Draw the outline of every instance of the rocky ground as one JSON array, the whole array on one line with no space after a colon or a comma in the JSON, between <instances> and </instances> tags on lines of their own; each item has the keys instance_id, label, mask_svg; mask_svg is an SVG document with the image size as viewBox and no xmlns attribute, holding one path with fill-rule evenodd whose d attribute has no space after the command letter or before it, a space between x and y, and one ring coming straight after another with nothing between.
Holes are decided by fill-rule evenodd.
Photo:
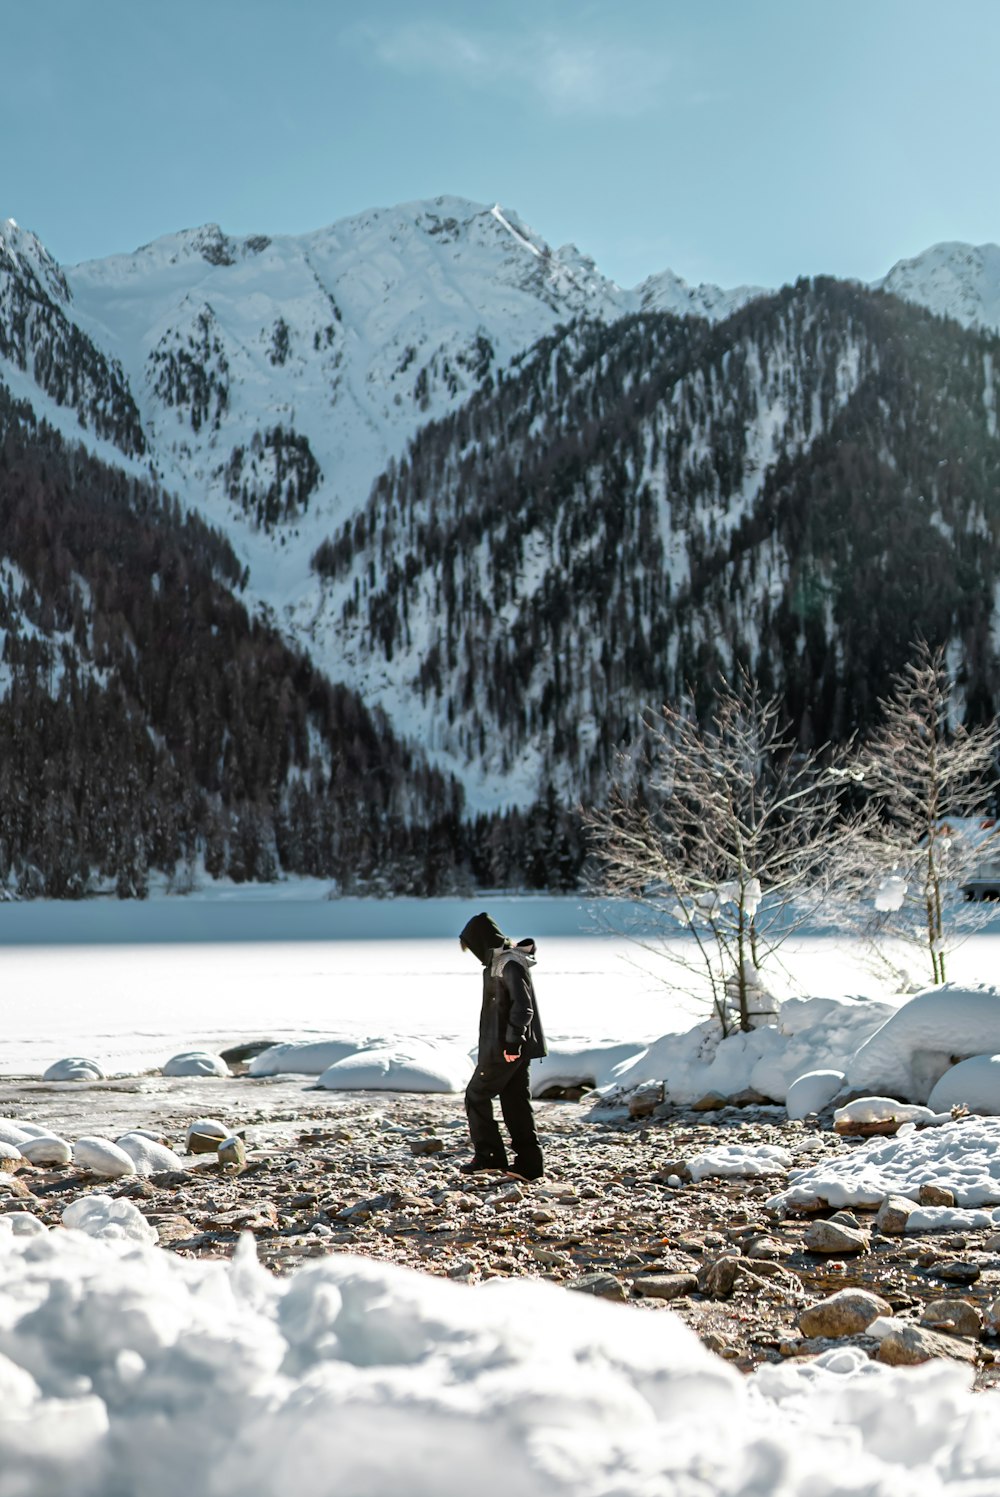
<instances>
[{"instance_id":1,"label":"rocky ground","mask_svg":"<svg viewBox=\"0 0 1000 1497\"><path fill-rule=\"evenodd\" d=\"M685 1161L718 1144L777 1144L804 1165L823 1153L858 1146L817 1125L788 1122L780 1108L728 1108L706 1117L692 1111L641 1119L594 1113L585 1100L536 1104L548 1175L531 1186L497 1174L462 1176L457 1166L469 1156L460 1097L331 1093L310 1088L300 1080L167 1083L158 1079L92 1087L0 1083L0 1114L37 1121L75 1139L84 1132L113 1138L127 1127L145 1127L183 1151L187 1125L197 1117L218 1117L248 1145L244 1168L222 1168L213 1152L193 1157L183 1172L102 1182L73 1168L19 1167L0 1188L0 1211L30 1211L55 1226L67 1204L90 1190L129 1198L156 1227L163 1247L185 1257L228 1257L242 1231L253 1232L261 1260L278 1275L331 1252L355 1252L471 1283L498 1276L532 1276L620 1302L634 1313L657 1313L669 1304L713 1350L746 1371L764 1362L811 1355L845 1339L886 1361L915 1361L942 1354L969 1363L981 1388L1000 1383L1000 1234L903 1235L875 1223L874 1213L820 1213L776 1221L764 1207L782 1178L690 1181ZM864 1333L875 1311L871 1296L906 1323L906 1333L882 1344ZM845 1289L833 1312L814 1307Z\"/></svg>"}]
</instances>

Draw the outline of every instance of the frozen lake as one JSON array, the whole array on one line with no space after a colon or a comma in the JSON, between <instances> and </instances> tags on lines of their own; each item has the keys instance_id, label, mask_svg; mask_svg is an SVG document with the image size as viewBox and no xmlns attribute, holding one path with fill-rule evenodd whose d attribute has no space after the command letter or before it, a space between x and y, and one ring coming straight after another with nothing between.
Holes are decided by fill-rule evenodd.
<instances>
[{"instance_id":1,"label":"frozen lake","mask_svg":"<svg viewBox=\"0 0 1000 1497\"><path fill-rule=\"evenodd\" d=\"M603 911L579 898L482 896L463 900L329 901L320 886L294 885L135 903L108 902L0 904L0 979L5 997L0 1076L36 1076L64 1055L89 1055L111 1075L157 1068L178 1051L195 1048L218 1050L244 1041L415 1036L474 1045L480 989L478 965L458 947L457 933L476 910L486 906L509 935L534 935L539 944L536 986L550 1044L643 1042L689 1027L705 1014L653 952L609 932ZM813 936L784 948L790 990L809 996L887 996L883 985L865 968L858 947L841 936ZM990 981L1000 958L1000 935L977 935L954 957L952 976L961 981Z\"/></svg>"}]
</instances>

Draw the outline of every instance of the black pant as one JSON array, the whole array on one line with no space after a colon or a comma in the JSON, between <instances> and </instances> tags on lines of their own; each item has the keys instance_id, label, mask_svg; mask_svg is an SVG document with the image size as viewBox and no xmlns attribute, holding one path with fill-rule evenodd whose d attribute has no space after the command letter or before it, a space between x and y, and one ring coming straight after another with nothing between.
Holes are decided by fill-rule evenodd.
<instances>
[{"instance_id":1,"label":"black pant","mask_svg":"<svg viewBox=\"0 0 1000 1497\"><path fill-rule=\"evenodd\" d=\"M476 1068L465 1092L465 1104L475 1156L500 1168L507 1167L507 1155L498 1124L494 1118L492 1102L498 1096L504 1121L516 1154L515 1164L526 1173L541 1173L542 1155L536 1132L530 1099L529 1080L529 1059L523 1058L513 1063L503 1061Z\"/></svg>"}]
</instances>

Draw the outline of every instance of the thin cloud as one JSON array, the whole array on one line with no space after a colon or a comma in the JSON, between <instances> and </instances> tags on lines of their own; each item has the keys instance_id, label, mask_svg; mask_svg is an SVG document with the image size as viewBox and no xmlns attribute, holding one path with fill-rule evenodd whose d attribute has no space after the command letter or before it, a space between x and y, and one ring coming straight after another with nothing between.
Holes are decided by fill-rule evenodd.
<instances>
[{"instance_id":1,"label":"thin cloud","mask_svg":"<svg viewBox=\"0 0 1000 1497\"><path fill-rule=\"evenodd\" d=\"M469 87L492 88L506 93L526 89L553 114L632 117L655 108L661 102L669 70L669 59L623 43L570 40L548 33L514 39L498 33L469 31L434 22L417 22L366 34L366 39L378 61L390 69L412 75L441 74Z\"/></svg>"}]
</instances>

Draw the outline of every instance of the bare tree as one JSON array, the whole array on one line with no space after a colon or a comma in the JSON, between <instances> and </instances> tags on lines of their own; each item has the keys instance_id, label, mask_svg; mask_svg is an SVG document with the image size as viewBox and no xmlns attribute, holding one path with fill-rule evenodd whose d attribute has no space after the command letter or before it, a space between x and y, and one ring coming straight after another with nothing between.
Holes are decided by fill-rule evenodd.
<instances>
[{"instance_id":1,"label":"bare tree","mask_svg":"<svg viewBox=\"0 0 1000 1497\"><path fill-rule=\"evenodd\" d=\"M710 723L702 728L688 706L646 714L647 750L642 773L625 761L607 804L586 815L596 867L592 886L604 893L640 901L687 936L664 947L667 958L708 982L712 1004L723 1031L753 1028L763 991L760 971L828 893L840 849L853 836L853 825L839 814L843 780L831 772L842 756L830 750L801 754L785 727L777 699L763 699L755 682L743 675L735 685L721 681Z\"/></svg>"},{"instance_id":2,"label":"bare tree","mask_svg":"<svg viewBox=\"0 0 1000 1497\"><path fill-rule=\"evenodd\" d=\"M933 984L945 983L947 955L993 912L963 901L960 887L989 849L967 824L982 817L996 788L1000 733L997 721L968 729L958 722L954 683L941 648L934 650L920 639L910 662L894 678L891 694L880 703L883 721L858 754L852 774L868 792L876 817L868 838L869 882L876 910L868 933L880 952L893 940L918 948Z\"/></svg>"}]
</instances>

